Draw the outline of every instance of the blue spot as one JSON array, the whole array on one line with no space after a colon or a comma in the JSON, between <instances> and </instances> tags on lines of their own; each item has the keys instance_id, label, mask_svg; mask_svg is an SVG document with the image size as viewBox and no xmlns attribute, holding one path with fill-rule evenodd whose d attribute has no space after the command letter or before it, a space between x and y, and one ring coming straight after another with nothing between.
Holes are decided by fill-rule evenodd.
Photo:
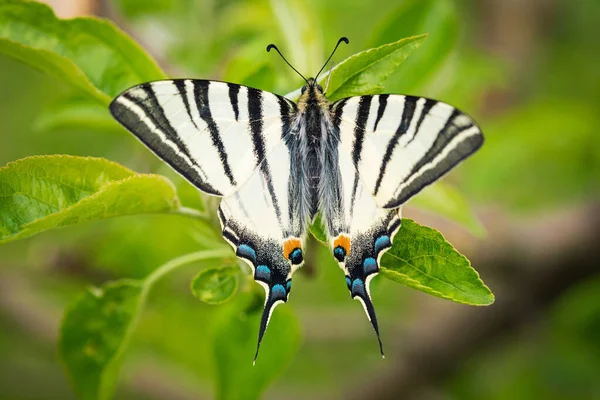
<instances>
[{"instance_id":1,"label":"blue spot","mask_svg":"<svg viewBox=\"0 0 600 400\"><path fill-rule=\"evenodd\" d=\"M351 281L350 277L346 276L345 279L346 277L346 281L349 291L351 288Z\"/></svg>"},{"instance_id":2,"label":"blue spot","mask_svg":"<svg viewBox=\"0 0 600 400\"><path fill-rule=\"evenodd\" d=\"M303 259L302 250L298 248L295 248L291 253L290 259L291 259L292 264L296 264L295 265L302 263Z\"/></svg>"},{"instance_id":3,"label":"blue spot","mask_svg":"<svg viewBox=\"0 0 600 400\"><path fill-rule=\"evenodd\" d=\"M270 282L271 278L271 272L269 268L267 266L263 265L259 265L256 269L255 273L255 277L265 281Z\"/></svg>"},{"instance_id":4,"label":"blue spot","mask_svg":"<svg viewBox=\"0 0 600 400\"><path fill-rule=\"evenodd\" d=\"M289 279L286 283L286 289L288 293L291 291L292 281L290 280Z\"/></svg>"},{"instance_id":5,"label":"blue spot","mask_svg":"<svg viewBox=\"0 0 600 400\"><path fill-rule=\"evenodd\" d=\"M351 289L352 293L359 294L365 294L365 290L363 282L359 279L355 279L352 283L352 287Z\"/></svg>"},{"instance_id":6,"label":"blue spot","mask_svg":"<svg viewBox=\"0 0 600 400\"><path fill-rule=\"evenodd\" d=\"M345 249L341 246L337 246L334 250L334 256L339 262L343 262L346 255L346 253Z\"/></svg>"},{"instance_id":7,"label":"blue spot","mask_svg":"<svg viewBox=\"0 0 600 400\"><path fill-rule=\"evenodd\" d=\"M254 263L256 263L256 253L254 249L248 245L244 244L242 244L238 246L237 251L237 255L244 258L251 260Z\"/></svg>"},{"instance_id":8,"label":"blue spot","mask_svg":"<svg viewBox=\"0 0 600 400\"><path fill-rule=\"evenodd\" d=\"M371 257L364 259L363 265L364 271L366 275L368 275L374 272L377 272L377 263L375 259Z\"/></svg>"},{"instance_id":9,"label":"blue spot","mask_svg":"<svg viewBox=\"0 0 600 400\"><path fill-rule=\"evenodd\" d=\"M388 236L386 235L382 235L376 239L374 247L375 254L378 254L382 249L387 248L391 246L391 242Z\"/></svg>"},{"instance_id":10,"label":"blue spot","mask_svg":"<svg viewBox=\"0 0 600 400\"><path fill-rule=\"evenodd\" d=\"M275 284L271 290L271 295L273 298L280 299L285 299L286 295L286 290L283 285L279 284Z\"/></svg>"}]
</instances>

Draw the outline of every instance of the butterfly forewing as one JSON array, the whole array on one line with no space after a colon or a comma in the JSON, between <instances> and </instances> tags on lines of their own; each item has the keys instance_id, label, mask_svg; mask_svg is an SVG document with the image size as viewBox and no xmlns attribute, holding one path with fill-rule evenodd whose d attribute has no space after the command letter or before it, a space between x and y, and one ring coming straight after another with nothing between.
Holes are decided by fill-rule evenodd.
<instances>
[{"instance_id":1,"label":"butterfly forewing","mask_svg":"<svg viewBox=\"0 0 600 400\"><path fill-rule=\"evenodd\" d=\"M403 204L426 186L438 179L480 147L483 142L483 137L480 130L468 116L448 104L420 97L395 95L376 95L350 98L334 103L332 109L341 115L339 126L341 145L346 151L352 154L358 174L373 195L380 206L386 208L395 208ZM355 127L364 123L364 133L357 134Z\"/></svg>"},{"instance_id":2,"label":"butterfly forewing","mask_svg":"<svg viewBox=\"0 0 600 400\"><path fill-rule=\"evenodd\" d=\"M282 112L294 112L295 104L277 95L230 83L201 80L169 80L146 83L129 89L117 97L109 106L114 117L127 128L152 151L197 187L209 194L224 196L236 191L252 173L273 147L281 141ZM253 116L260 110L261 136L252 132ZM271 125L279 129L270 129Z\"/></svg>"}]
</instances>

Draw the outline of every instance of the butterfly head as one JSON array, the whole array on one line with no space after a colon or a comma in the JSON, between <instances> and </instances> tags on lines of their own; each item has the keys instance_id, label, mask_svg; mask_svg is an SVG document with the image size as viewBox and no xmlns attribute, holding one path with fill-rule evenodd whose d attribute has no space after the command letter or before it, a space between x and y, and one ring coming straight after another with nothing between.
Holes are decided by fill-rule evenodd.
<instances>
[{"instance_id":1,"label":"butterfly head","mask_svg":"<svg viewBox=\"0 0 600 400\"><path fill-rule=\"evenodd\" d=\"M317 81L313 78L309 78L306 83L306 84L302 86L301 90L301 94L305 94L306 90L309 89L318 91L322 95L324 91L322 86L316 82Z\"/></svg>"}]
</instances>

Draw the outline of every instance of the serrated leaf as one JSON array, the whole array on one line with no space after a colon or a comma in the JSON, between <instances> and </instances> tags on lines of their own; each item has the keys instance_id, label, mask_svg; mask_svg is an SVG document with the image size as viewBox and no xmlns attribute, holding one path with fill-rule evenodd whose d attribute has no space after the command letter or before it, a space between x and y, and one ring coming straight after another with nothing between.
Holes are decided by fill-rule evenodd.
<instances>
[{"instance_id":1,"label":"serrated leaf","mask_svg":"<svg viewBox=\"0 0 600 400\"><path fill-rule=\"evenodd\" d=\"M376 29L370 42L373 45L389 42L400 36L408 36L426 33L430 34L428 39L418 51L394 71L386 86L394 92L408 94L418 94L414 91L424 87L442 67L455 47L459 34L459 24L454 4L448 0L408 0L398 3L397 9L385 16L380 26Z\"/></svg>"},{"instance_id":2,"label":"serrated leaf","mask_svg":"<svg viewBox=\"0 0 600 400\"><path fill-rule=\"evenodd\" d=\"M225 267L204 269L192 280L191 285L192 294L200 300L206 303L215 305L224 303L231 299L236 293L238 286L238 275L240 271L239 267L235 266L227 266Z\"/></svg>"},{"instance_id":3,"label":"serrated leaf","mask_svg":"<svg viewBox=\"0 0 600 400\"><path fill-rule=\"evenodd\" d=\"M177 210L180 204L173 186L165 177L151 174L137 174L113 162L98 158L66 156L33 156L10 163L0 169L0 243L24 238L49 229L119 216L145 213L168 212Z\"/></svg>"},{"instance_id":4,"label":"serrated leaf","mask_svg":"<svg viewBox=\"0 0 600 400\"><path fill-rule=\"evenodd\" d=\"M420 35L406 38L358 53L346 59L334 67L331 71L331 76L327 92L327 96L330 101L352 96L382 93L384 89L383 84L389 75L407 58L410 53L421 45L428 35ZM326 73L318 81L324 86L330 73ZM300 92L298 90L285 96L292 99L299 96Z\"/></svg>"},{"instance_id":5,"label":"serrated leaf","mask_svg":"<svg viewBox=\"0 0 600 400\"><path fill-rule=\"evenodd\" d=\"M469 260L457 251L439 232L434 229L422 226L409 219L403 219L401 228L394 238L392 247L381 258L381 274L391 280L432 295L460 303L474 305L491 305L494 301L494 296L488 287L483 283L478 274L471 266Z\"/></svg>"},{"instance_id":6,"label":"serrated leaf","mask_svg":"<svg viewBox=\"0 0 600 400\"><path fill-rule=\"evenodd\" d=\"M223 247L189 254L171 260L158 268L143 280L134 280L126 279L107 283L103 287L90 289L77 299L67 308L61 325L59 343L59 353L77 394L83 400L105 400L110 398L115 388L123 354L127 348L145 302L147 295L155 282L162 277L180 266L202 260L224 258L231 256L231 249Z\"/></svg>"},{"instance_id":7,"label":"serrated leaf","mask_svg":"<svg viewBox=\"0 0 600 400\"><path fill-rule=\"evenodd\" d=\"M256 348L258 329L260 321L260 313L247 314L236 309L231 310L220 324L215 333L214 346L214 354L216 377L216 398L220 400L247 399L247 400L258 399L270 383L285 370L299 350L301 336L299 322L291 311L283 305L275 310L269 323L268 332L265 336L255 366L252 362Z\"/></svg>"},{"instance_id":8,"label":"serrated leaf","mask_svg":"<svg viewBox=\"0 0 600 400\"><path fill-rule=\"evenodd\" d=\"M104 104L108 104L110 99L129 87L142 82L165 78L164 74L153 60L132 40L109 21L87 17L65 20L57 18L50 7L41 3L17 0L4 0L0 5L0 52L20 60L75 86Z\"/></svg>"},{"instance_id":9,"label":"serrated leaf","mask_svg":"<svg viewBox=\"0 0 600 400\"><path fill-rule=\"evenodd\" d=\"M455 222L466 228L474 235L480 237L485 236L485 229L475 215L465 198L457 188L443 182L437 182L422 191L410 200L409 205L413 206L422 210L436 214Z\"/></svg>"}]
</instances>

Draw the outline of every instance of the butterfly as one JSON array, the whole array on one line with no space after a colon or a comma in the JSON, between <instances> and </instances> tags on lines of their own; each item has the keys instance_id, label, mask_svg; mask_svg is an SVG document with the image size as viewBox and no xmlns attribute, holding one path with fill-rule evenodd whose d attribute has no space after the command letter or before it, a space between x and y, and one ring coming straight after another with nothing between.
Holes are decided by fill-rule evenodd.
<instances>
[{"instance_id":1,"label":"butterfly","mask_svg":"<svg viewBox=\"0 0 600 400\"><path fill-rule=\"evenodd\" d=\"M254 362L272 313L277 305L287 302L292 288L292 274L303 265L305 244L310 225L320 213L332 255L343 271L351 297L360 301L376 334L382 356L383 350L376 316L369 290L371 279L378 274L382 254L392 246L392 242L401 225L401 206L425 187L435 181L479 148L484 143L481 131L471 118L450 105L427 98L390 94L356 96L330 102L317 79L341 43L350 41L343 36L315 78L305 79L285 58L276 46L268 45L267 50L275 49L287 64L306 81L297 103L276 94L232 83L207 80L179 79L150 82L132 87L115 98L110 105L111 114L146 146L201 191L221 198L218 213L224 239L233 247L237 256L249 264L255 281L264 287L266 294Z\"/></svg>"}]
</instances>

